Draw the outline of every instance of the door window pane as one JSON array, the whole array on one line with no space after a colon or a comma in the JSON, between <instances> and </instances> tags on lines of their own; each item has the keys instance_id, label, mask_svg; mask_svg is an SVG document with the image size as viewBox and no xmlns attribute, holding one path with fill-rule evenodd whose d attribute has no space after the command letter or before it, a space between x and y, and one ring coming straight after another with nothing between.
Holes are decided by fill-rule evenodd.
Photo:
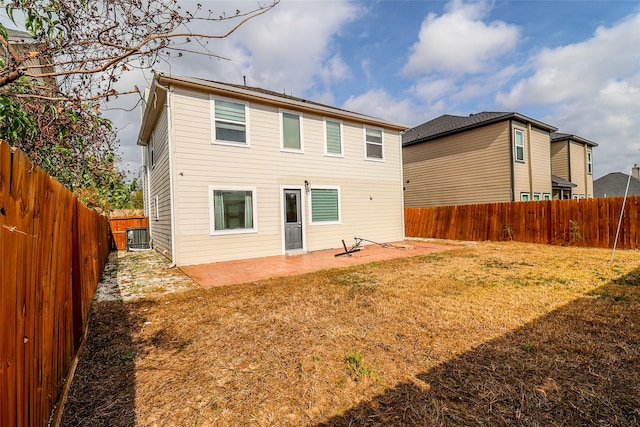
<instances>
[{"instance_id":1,"label":"door window pane","mask_svg":"<svg viewBox=\"0 0 640 427\"><path fill-rule=\"evenodd\" d=\"M298 206L297 195L293 193L285 193L286 203L286 223L298 223Z\"/></svg>"}]
</instances>

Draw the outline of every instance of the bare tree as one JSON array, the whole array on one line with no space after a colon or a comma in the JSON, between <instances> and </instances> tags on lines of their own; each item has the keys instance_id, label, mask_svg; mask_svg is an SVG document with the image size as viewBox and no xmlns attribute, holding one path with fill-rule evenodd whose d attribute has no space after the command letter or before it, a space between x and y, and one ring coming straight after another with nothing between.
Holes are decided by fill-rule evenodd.
<instances>
[{"instance_id":1,"label":"bare tree","mask_svg":"<svg viewBox=\"0 0 640 427\"><path fill-rule=\"evenodd\" d=\"M128 88L121 92L115 90L115 84L126 72L135 68L152 69L161 61L193 51L212 56L217 56L209 45L210 40L226 38L248 21L272 9L281 0L271 0L246 10L219 11L209 10L196 3L193 10L182 9L181 0L0 0L0 5L14 23L23 22L28 33L8 29L0 23L0 138L21 149L35 162L56 178L88 204L106 209L126 206L131 188L124 183L125 174L117 168L117 140L110 122L100 116L99 101L127 93L138 93L138 88ZM207 32L197 32L191 28L206 28Z\"/></svg>"},{"instance_id":2,"label":"bare tree","mask_svg":"<svg viewBox=\"0 0 640 427\"><path fill-rule=\"evenodd\" d=\"M249 10L234 9L230 12L207 9L198 2L192 10L183 9L179 0L102 0L98 1L76 0L0 0L0 4L14 23L23 15L25 28L34 38L28 49L18 48L10 42L6 29L0 25L0 45L5 51L4 63L0 71L0 95L10 95L4 88L22 77L42 83L55 82L57 87L50 87L48 95L40 91L25 93L20 96L50 97L84 101L117 95L114 85L126 71L136 68L152 69L162 60L172 55L179 56L196 44L200 53L217 56L208 46L208 41L227 37L248 21L272 9L281 0L270 0L265 4L258 3ZM201 22L213 24L207 27L212 32L194 32L191 27L202 28ZM14 90L11 96L17 96Z\"/></svg>"}]
</instances>

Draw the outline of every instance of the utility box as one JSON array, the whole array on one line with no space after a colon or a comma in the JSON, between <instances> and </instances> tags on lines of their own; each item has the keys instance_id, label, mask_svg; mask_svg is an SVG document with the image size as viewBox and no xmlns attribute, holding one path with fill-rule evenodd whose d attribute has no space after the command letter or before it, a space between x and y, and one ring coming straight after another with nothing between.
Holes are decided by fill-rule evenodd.
<instances>
[{"instance_id":1,"label":"utility box","mask_svg":"<svg viewBox=\"0 0 640 427\"><path fill-rule=\"evenodd\" d=\"M126 247L127 251L136 250L146 250L150 249L149 238L149 234L148 227L138 227L134 228L126 228L125 232L126 236Z\"/></svg>"}]
</instances>

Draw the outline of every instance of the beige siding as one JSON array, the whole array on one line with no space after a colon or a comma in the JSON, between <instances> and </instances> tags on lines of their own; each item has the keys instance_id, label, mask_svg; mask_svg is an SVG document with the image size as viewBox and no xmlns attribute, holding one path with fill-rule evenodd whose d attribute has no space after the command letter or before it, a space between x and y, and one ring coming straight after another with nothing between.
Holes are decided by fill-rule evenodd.
<instances>
[{"instance_id":1,"label":"beige siding","mask_svg":"<svg viewBox=\"0 0 640 427\"><path fill-rule=\"evenodd\" d=\"M550 141L550 135L548 131L541 130L521 123L513 122L513 128L522 130L525 135L525 162L514 162L514 178L515 200L521 200L521 193L529 193L531 201L534 199L534 194L539 193L541 198L546 193L550 195L552 191L551 178L551 164Z\"/></svg>"},{"instance_id":2,"label":"beige siding","mask_svg":"<svg viewBox=\"0 0 640 427\"><path fill-rule=\"evenodd\" d=\"M255 103L249 103L249 119L250 147L212 144L209 95L176 88L172 99L172 124L175 146L174 160L177 265L185 265L283 254L282 187L304 188L305 179L314 187L326 185L340 187L342 216L340 225L310 225L308 195L302 191L305 218L303 237L305 249L311 251L341 246L341 240L352 241L355 236L383 242L400 240L403 236L400 152L400 134L396 131L385 131L384 136L384 162L364 161L364 136L362 124L343 121L344 158L324 156L323 116L304 113L303 118L304 153L290 153L280 151L279 108ZM210 235L209 186L233 186L252 187L256 189L257 217L257 232L244 234Z\"/></svg>"},{"instance_id":3,"label":"beige siding","mask_svg":"<svg viewBox=\"0 0 640 427\"><path fill-rule=\"evenodd\" d=\"M577 195L581 197L587 197L588 194L593 194L592 186L588 190L587 181L588 183L587 168L587 160L585 146L584 144L578 143L572 141L569 145L570 150L571 174L571 181L578 186L572 189L572 195Z\"/></svg>"},{"instance_id":4,"label":"beige siding","mask_svg":"<svg viewBox=\"0 0 640 427\"><path fill-rule=\"evenodd\" d=\"M511 154L508 122L502 122L429 142L408 146L403 149L405 200L405 207L416 207L506 201L511 201Z\"/></svg>"},{"instance_id":5,"label":"beige siding","mask_svg":"<svg viewBox=\"0 0 640 427\"><path fill-rule=\"evenodd\" d=\"M530 128L531 146L531 152L532 198L534 193L546 194L551 194L552 190L551 175L550 132L534 128Z\"/></svg>"},{"instance_id":6,"label":"beige siding","mask_svg":"<svg viewBox=\"0 0 640 427\"><path fill-rule=\"evenodd\" d=\"M565 141L558 141L551 144L551 149L552 169L551 171L552 175L555 175L566 180L570 180L568 154L568 143L565 139Z\"/></svg>"},{"instance_id":7,"label":"beige siding","mask_svg":"<svg viewBox=\"0 0 640 427\"><path fill-rule=\"evenodd\" d=\"M164 109L160 116L152 133L151 139L153 144L154 156L154 166L149 168L149 206L154 207L157 199L157 210L158 214L157 219L155 212L149 212L149 220L150 233L154 248L171 259L172 251L171 212L170 194L169 165L170 158L169 153L167 127L168 123L166 109ZM150 162L150 153L147 156Z\"/></svg>"},{"instance_id":8,"label":"beige siding","mask_svg":"<svg viewBox=\"0 0 640 427\"><path fill-rule=\"evenodd\" d=\"M591 147L586 147L586 151L591 152L592 168L592 172L591 174L587 174L586 165L587 160L585 156L585 184L586 196L589 197L593 197L594 195L593 178L593 170L594 165L593 152Z\"/></svg>"},{"instance_id":9,"label":"beige siding","mask_svg":"<svg viewBox=\"0 0 640 427\"><path fill-rule=\"evenodd\" d=\"M577 185L571 190L573 195L588 197L593 196L593 175L587 174L587 151L592 152L592 148L578 142L567 140L552 143L552 148L553 174L568 180Z\"/></svg>"}]
</instances>

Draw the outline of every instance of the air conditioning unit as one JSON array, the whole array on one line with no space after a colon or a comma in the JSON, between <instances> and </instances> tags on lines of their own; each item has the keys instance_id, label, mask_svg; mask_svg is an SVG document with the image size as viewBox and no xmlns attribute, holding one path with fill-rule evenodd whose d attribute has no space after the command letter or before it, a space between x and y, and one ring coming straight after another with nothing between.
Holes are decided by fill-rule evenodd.
<instances>
[{"instance_id":1,"label":"air conditioning unit","mask_svg":"<svg viewBox=\"0 0 640 427\"><path fill-rule=\"evenodd\" d=\"M149 234L148 227L139 227L135 228L126 228L125 232L126 234L126 245L127 251L136 250L146 250L150 249L149 238Z\"/></svg>"}]
</instances>

